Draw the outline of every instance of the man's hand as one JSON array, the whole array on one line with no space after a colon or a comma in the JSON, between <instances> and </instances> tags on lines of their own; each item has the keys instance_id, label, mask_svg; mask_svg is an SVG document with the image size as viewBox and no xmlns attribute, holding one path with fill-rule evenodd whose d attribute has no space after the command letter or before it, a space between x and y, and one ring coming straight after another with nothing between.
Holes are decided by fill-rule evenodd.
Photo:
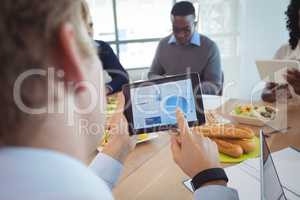
<instances>
[{"instance_id":1,"label":"man's hand","mask_svg":"<svg viewBox=\"0 0 300 200\"><path fill-rule=\"evenodd\" d=\"M129 153L135 148L136 142L136 137L130 137L128 131L128 126L125 117L121 117L117 124L110 129L109 134L111 135L108 142L103 149L102 153L106 154L119 161L122 163L124 163Z\"/></svg>"},{"instance_id":2,"label":"man's hand","mask_svg":"<svg viewBox=\"0 0 300 200\"><path fill-rule=\"evenodd\" d=\"M125 161L129 153L134 149L136 144L136 140L137 140L135 136L131 137L129 135L128 128L128 124L126 119L123 114L123 110L125 101L124 98L123 94L120 93L118 96L118 104L116 113L112 116L110 123L108 128L109 130L110 137L108 142L103 149L102 153L104 153L121 162L122 164Z\"/></svg>"},{"instance_id":3,"label":"man's hand","mask_svg":"<svg viewBox=\"0 0 300 200\"><path fill-rule=\"evenodd\" d=\"M122 92L119 92L121 93L116 94L116 99L117 105L115 111L114 109L114 113L107 122L106 125L106 129L110 130L113 127L118 124L120 119L123 115L123 114L125 107L125 98Z\"/></svg>"},{"instance_id":4,"label":"man's hand","mask_svg":"<svg viewBox=\"0 0 300 200\"><path fill-rule=\"evenodd\" d=\"M201 136L202 135L191 134L186 120L183 113L179 110L177 110L177 121L180 134L179 136L172 136L171 141L171 148L174 160L177 164L188 176L192 178L201 172L208 169L221 167L218 158L218 152L217 145L212 141L208 138Z\"/></svg>"},{"instance_id":5,"label":"man's hand","mask_svg":"<svg viewBox=\"0 0 300 200\"><path fill-rule=\"evenodd\" d=\"M291 69L293 70L288 70L286 75L285 77L288 83L292 86L294 90L297 95L300 95L300 71L295 69Z\"/></svg>"}]
</instances>

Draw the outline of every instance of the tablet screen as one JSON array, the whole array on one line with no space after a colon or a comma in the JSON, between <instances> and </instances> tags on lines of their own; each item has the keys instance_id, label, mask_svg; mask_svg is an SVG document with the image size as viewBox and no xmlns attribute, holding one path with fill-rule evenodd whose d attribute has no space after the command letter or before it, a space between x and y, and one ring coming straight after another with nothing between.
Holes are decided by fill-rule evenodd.
<instances>
[{"instance_id":1,"label":"tablet screen","mask_svg":"<svg viewBox=\"0 0 300 200\"><path fill-rule=\"evenodd\" d=\"M187 79L185 80L181 80L170 82L152 85L142 86L135 88L130 88L132 107L132 113L133 123L134 129L145 129L159 126L172 125L176 124L176 108L179 107L185 114L186 118L188 122L193 122L197 121L197 115L192 83L191 79Z\"/></svg>"}]
</instances>

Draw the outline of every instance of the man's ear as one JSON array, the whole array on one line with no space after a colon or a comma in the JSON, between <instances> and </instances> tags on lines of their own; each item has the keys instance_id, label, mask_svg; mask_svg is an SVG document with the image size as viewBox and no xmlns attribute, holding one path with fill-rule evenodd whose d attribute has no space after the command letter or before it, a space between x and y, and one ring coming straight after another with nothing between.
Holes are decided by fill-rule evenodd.
<instances>
[{"instance_id":1,"label":"man's ear","mask_svg":"<svg viewBox=\"0 0 300 200\"><path fill-rule=\"evenodd\" d=\"M64 72L64 81L66 82L70 82L77 83L85 80L85 71L83 66L82 57L80 53L80 49L76 41L75 31L72 25L70 24L63 24L60 28L58 38L58 49L59 49L57 53L59 58L58 63L60 67Z\"/></svg>"}]
</instances>

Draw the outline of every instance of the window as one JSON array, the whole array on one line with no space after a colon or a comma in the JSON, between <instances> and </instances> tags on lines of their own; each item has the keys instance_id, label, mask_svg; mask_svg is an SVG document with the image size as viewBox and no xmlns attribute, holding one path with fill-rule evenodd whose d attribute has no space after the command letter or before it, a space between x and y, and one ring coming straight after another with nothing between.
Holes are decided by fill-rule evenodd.
<instances>
[{"instance_id":1,"label":"window","mask_svg":"<svg viewBox=\"0 0 300 200\"><path fill-rule=\"evenodd\" d=\"M169 13L172 6L172 1L168 0L117 0L117 12L118 22L119 40L133 40L140 39L159 38L163 37L170 33L170 18Z\"/></svg>"},{"instance_id":2,"label":"window","mask_svg":"<svg viewBox=\"0 0 300 200\"><path fill-rule=\"evenodd\" d=\"M96 39L100 39L104 41L114 41L116 40L115 33L115 25L113 8L113 4L112 0L88 0L89 5L91 10L94 23L95 40Z\"/></svg>"},{"instance_id":3,"label":"window","mask_svg":"<svg viewBox=\"0 0 300 200\"><path fill-rule=\"evenodd\" d=\"M170 18L170 13L172 6L177 0L88 0L92 13L95 26L95 39L102 40L110 43L126 69L150 67L158 43L160 39L170 34L172 28ZM237 19L238 3L239 0L190 0L195 6L197 14L199 31L216 41L220 48L223 57L236 56L238 45L238 23Z\"/></svg>"},{"instance_id":4,"label":"window","mask_svg":"<svg viewBox=\"0 0 300 200\"><path fill-rule=\"evenodd\" d=\"M223 58L226 58L238 56L239 27L238 18L238 14L239 0L190 0L194 5L196 9L198 25L198 31L209 37L217 43L220 49L221 54Z\"/></svg>"},{"instance_id":5,"label":"window","mask_svg":"<svg viewBox=\"0 0 300 200\"><path fill-rule=\"evenodd\" d=\"M171 32L170 11L174 2L173 0L163 0L165 1L157 0L88 0L92 13L95 26L95 39L106 41L115 47L114 49L124 67L127 69L150 67L156 48L160 39L170 34Z\"/></svg>"},{"instance_id":6,"label":"window","mask_svg":"<svg viewBox=\"0 0 300 200\"><path fill-rule=\"evenodd\" d=\"M158 41L155 42L144 42L128 43L120 44L120 59L123 65L128 67L127 68L127 69L134 68L139 68L142 66L150 66L154 57L156 48L157 48L158 42Z\"/></svg>"}]
</instances>

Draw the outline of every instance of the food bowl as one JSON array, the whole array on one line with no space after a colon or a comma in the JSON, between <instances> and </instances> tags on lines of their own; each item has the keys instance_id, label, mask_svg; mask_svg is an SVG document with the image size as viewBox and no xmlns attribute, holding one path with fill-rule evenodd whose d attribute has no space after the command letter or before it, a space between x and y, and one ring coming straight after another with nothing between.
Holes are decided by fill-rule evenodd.
<instances>
[{"instance_id":1,"label":"food bowl","mask_svg":"<svg viewBox=\"0 0 300 200\"><path fill-rule=\"evenodd\" d=\"M276 114L278 113L278 110L270 106L262 106L244 105L238 105L240 106L236 106L234 110L230 113L230 116L236 121L241 124L245 124L255 126L261 127L268 123L276 118Z\"/></svg>"}]
</instances>

